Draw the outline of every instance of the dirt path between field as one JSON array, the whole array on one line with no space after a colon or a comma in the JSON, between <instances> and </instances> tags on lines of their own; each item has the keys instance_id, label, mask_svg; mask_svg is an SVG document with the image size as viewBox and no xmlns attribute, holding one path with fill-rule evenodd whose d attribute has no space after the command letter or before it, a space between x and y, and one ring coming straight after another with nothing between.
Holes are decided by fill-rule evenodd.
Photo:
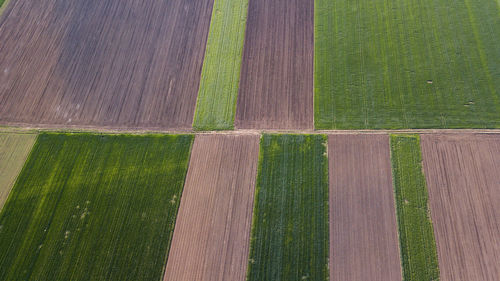
<instances>
[{"instance_id":1,"label":"dirt path between field","mask_svg":"<svg viewBox=\"0 0 500 281\"><path fill-rule=\"evenodd\" d=\"M309 130L299 129L295 130L291 129L285 129L281 130L275 129L241 129L221 131L194 131L190 129L174 129L170 130L156 127L117 127L95 126L84 126L74 125L75 126L64 125L66 126L45 124L41 125L37 125L25 123L7 123L3 122L3 126L0 124L0 132L39 132L43 131L60 132L82 132L114 134L185 134L208 135L259 135L264 133L291 134L316 134L339 135L355 135L362 134L375 135L398 134L444 134L448 135L469 134L500 134L500 129L415 129L393 130L319 130L307 129Z\"/></svg>"},{"instance_id":2,"label":"dirt path between field","mask_svg":"<svg viewBox=\"0 0 500 281\"><path fill-rule=\"evenodd\" d=\"M328 147L330 179L330 281L353 281L360 280L383 281L401 281L402 275L400 260L394 197L393 191L391 169L389 139L388 135L330 135Z\"/></svg>"},{"instance_id":3,"label":"dirt path between field","mask_svg":"<svg viewBox=\"0 0 500 281\"><path fill-rule=\"evenodd\" d=\"M193 147L190 163L174 233L165 273L165 281L229 280L236 281L244 281L248 262L250 232L252 217L259 145L259 136L237 136L207 135L197 137Z\"/></svg>"},{"instance_id":4,"label":"dirt path between field","mask_svg":"<svg viewBox=\"0 0 500 281\"><path fill-rule=\"evenodd\" d=\"M431 216L433 221L438 253L441 281L475 280L494 281L500 280L500 140L500 135L485 135L465 134L463 135L422 135L421 142L425 173L428 185Z\"/></svg>"}]
</instances>

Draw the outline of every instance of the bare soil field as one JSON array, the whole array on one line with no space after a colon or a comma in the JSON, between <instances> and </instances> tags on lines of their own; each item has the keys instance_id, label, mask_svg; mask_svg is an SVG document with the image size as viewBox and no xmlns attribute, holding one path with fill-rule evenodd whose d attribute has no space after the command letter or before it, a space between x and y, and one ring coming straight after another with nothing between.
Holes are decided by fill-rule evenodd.
<instances>
[{"instance_id":1,"label":"bare soil field","mask_svg":"<svg viewBox=\"0 0 500 281\"><path fill-rule=\"evenodd\" d=\"M248 262L250 231L251 227L259 144L259 136L253 135L226 136L222 135L198 135L195 140L188 171L165 273L165 280L183 280L187 281L206 280L225 280L244 281Z\"/></svg>"},{"instance_id":2,"label":"bare soil field","mask_svg":"<svg viewBox=\"0 0 500 281\"><path fill-rule=\"evenodd\" d=\"M255 128L264 129L302 129L313 128L313 45L314 21L313 17L314 1L308 0L279 0L275 1L259 0L250 0L249 3L246 34L244 46L240 83L235 122L235 127L249 129Z\"/></svg>"},{"instance_id":3,"label":"bare soil field","mask_svg":"<svg viewBox=\"0 0 500 281\"><path fill-rule=\"evenodd\" d=\"M48 0L37 1L17 0L11 2L0 18L0 110L0 123L5 124L17 123L102 126L114 127L171 128L181 129L191 128L206 42L212 10L213 0L182 0L158 1L112 0L108 1Z\"/></svg>"},{"instance_id":4,"label":"bare soil field","mask_svg":"<svg viewBox=\"0 0 500 281\"><path fill-rule=\"evenodd\" d=\"M330 135L328 148L329 158L330 186L330 280L335 281L363 280L382 281L400 281L402 277L400 259L394 196L391 173L389 135Z\"/></svg>"},{"instance_id":5,"label":"bare soil field","mask_svg":"<svg viewBox=\"0 0 500 281\"><path fill-rule=\"evenodd\" d=\"M0 133L0 212L8 197L9 193L17 178L35 142L37 135L33 134L3 133Z\"/></svg>"},{"instance_id":6,"label":"bare soil field","mask_svg":"<svg viewBox=\"0 0 500 281\"><path fill-rule=\"evenodd\" d=\"M427 180L429 194L431 217L433 221L438 253L441 281L480 280L491 281L500 280L500 153L500 135L483 135L465 134L463 135L421 135L421 142L425 173Z\"/></svg>"}]
</instances>

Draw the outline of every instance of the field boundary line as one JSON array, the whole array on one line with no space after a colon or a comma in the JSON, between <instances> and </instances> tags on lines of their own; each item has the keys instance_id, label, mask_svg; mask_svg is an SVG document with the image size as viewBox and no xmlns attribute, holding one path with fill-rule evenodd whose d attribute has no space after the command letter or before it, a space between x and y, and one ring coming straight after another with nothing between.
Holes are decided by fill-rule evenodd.
<instances>
[{"instance_id":1,"label":"field boundary line","mask_svg":"<svg viewBox=\"0 0 500 281\"><path fill-rule=\"evenodd\" d=\"M149 134L184 134L205 135L209 134L230 135L246 135L277 134L369 134L500 134L500 129L403 129L389 130L385 129L377 130L316 130L310 129L300 130L282 129L284 130L274 129L242 129L222 131L200 131L184 129L172 130L157 128L128 128L108 127L86 126L67 126L45 125L18 125L11 124L7 125L0 125L0 134L5 133L30 133L37 134L41 132L81 133L120 134L142 135Z\"/></svg>"}]
</instances>

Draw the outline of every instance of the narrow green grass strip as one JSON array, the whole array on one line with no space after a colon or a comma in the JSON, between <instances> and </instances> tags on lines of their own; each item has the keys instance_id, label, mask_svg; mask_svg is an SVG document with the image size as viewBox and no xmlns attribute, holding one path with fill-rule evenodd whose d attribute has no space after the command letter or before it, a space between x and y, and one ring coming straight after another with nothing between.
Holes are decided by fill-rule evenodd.
<instances>
[{"instance_id":1,"label":"narrow green grass strip","mask_svg":"<svg viewBox=\"0 0 500 281\"><path fill-rule=\"evenodd\" d=\"M404 280L409 281L432 280L439 280L439 270L437 254L432 222L430 216L428 204L428 194L425 179L422 168L422 162L419 135L391 135L391 155L399 230L400 246Z\"/></svg>"},{"instance_id":2,"label":"narrow green grass strip","mask_svg":"<svg viewBox=\"0 0 500 281\"><path fill-rule=\"evenodd\" d=\"M1 16L3 12L8 4L8 2L11 0L0 0L0 14Z\"/></svg>"},{"instance_id":3,"label":"narrow green grass strip","mask_svg":"<svg viewBox=\"0 0 500 281\"><path fill-rule=\"evenodd\" d=\"M5 133L0 132L0 210L1 210L21 170L24 165L29 154L35 142L37 135L33 134Z\"/></svg>"},{"instance_id":4,"label":"narrow green grass strip","mask_svg":"<svg viewBox=\"0 0 500 281\"><path fill-rule=\"evenodd\" d=\"M315 0L315 50L314 54L315 116L315 129L388 129L411 128L500 128L500 47L498 36L500 32L500 13L498 1L493 0L361 0L357 1L341 0Z\"/></svg>"},{"instance_id":5,"label":"narrow green grass strip","mask_svg":"<svg viewBox=\"0 0 500 281\"><path fill-rule=\"evenodd\" d=\"M239 84L240 72L248 6L248 0L215 0L214 5L202 72L198 97L193 126L194 130L229 130L234 128L234 121Z\"/></svg>"},{"instance_id":6,"label":"narrow green grass strip","mask_svg":"<svg viewBox=\"0 0 500 281\"><path fill-rule=\"evenodd\" d=\"M41 134L38 139L0 215L0 280L34 280L38 281L79 280L161 280L169 248L188 164L190 149L193 137L188 135L166 136L120 136L81 134L74 135L60 134Z\"/></svg>"},{"instance_id":7,"label":"narrow green grass strip","mask_svg":"<svg viewBox=\"0 0 500 281\"><path fill-rule=\"evenodd\" d=\"M328 265L329 245L328 200L328 168L326 144L328 139L323 135L264 135L261 140L258 173L251 239L251 245L247 281L261 281L328 280L329 276Z\"/></svg>"}]
</instances>

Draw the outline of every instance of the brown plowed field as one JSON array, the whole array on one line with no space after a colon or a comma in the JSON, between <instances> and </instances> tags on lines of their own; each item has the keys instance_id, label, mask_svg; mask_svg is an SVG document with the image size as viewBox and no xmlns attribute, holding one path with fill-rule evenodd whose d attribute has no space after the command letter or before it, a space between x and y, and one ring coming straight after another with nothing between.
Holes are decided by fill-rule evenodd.
<instances>
[{"instance_id":1,"label":"brown plowed field","mask_svg":"<svg viewBox=\"0 0 500 281\"><path fill-rule=\"evenodd\" d=\"M102 0L81 1L77 0L13 0L0 19L0 104L0 123L18 123L157 128L191 128L202 64L211 15L213 0L172 0L168 1Z\"/></svg>"},{"instance_id":2,"label":"brown plowed field","mask_svg":"<svg viewBox=\"0 0 500 281\"><path fill-rule=\"evenodd\" d=\"M253 135L226 136L222 135L201 135L196 137L191 156L190 164L183 193L165 273L165 281L184 280L182 281L219 280L244 281L247 267L249 246L259 145L259 136Z\"/></svg>"},{"instance_id":3,"label":"brown plowed field","mask_svg":"<svg viewBox=\"0 0 500 281\"><path fill-rule=\"evenodd\" d=\"M431 215L433 221L438 253L441 281L468 281L473 280L500 281L500 135L479 135L465 134L460 136L430 135L421 135L421 141L425 172L428 185Z\"/></svg>"},{"instance_id":4,"label":"brown plowed field","mask_svg":"<svg viewBox=\"0 0 500 281\"><path fill-rule=\"evenodd\" d=\"M329 135L329 142L330 206L330 281L356 281L360 280L383 281L398 281L402 280L397 229L391 171L389 139L388 135Z\"/></svg>"},{"instance_id":5,"label":"brown plowed field","mask_svg":"<svg viewBox=\"0 0 500 281\"><path fill-rule=\"evenodd\" d=\"M314 23L313 19L314 1L310 0L249 0L249 7L241 73L240 84L235 123L235 128L266 129L302 129L313 128L313 41Z\"/></svg>"}]
</instances>

